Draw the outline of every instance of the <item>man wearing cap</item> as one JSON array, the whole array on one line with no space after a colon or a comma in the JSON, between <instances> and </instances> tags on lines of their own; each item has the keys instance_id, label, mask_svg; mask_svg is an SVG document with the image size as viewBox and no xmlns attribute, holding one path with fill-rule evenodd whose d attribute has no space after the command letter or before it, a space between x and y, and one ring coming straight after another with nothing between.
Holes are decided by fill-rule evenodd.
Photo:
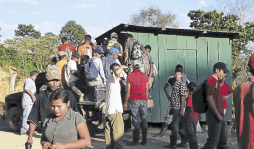
<instances>
[{"instance_id":1,"label":"man wearing cap","mask_svg":"<svg viewBox=\"0 0 254 149\"><path fill-rule=\"evenodd\" d=\"M135 39L134 39L132 34L127 34L126 37L126 42L124 52L125 53L124 64L127 66L128 65L130 69L129 68L129 72L130 74L133 70L132 71L134 59L132 57L133 50L136 49L140 54L139 53L138 58L135 58L135 60L139 60L142 65L142 55L145 51L143 44L139 41ZM136 46L134 48L134 45L138 45ZM135 48L136 47L138 48Z\"/></svg>"},{"instance_id":2,"label":"man wearing cap","mask_svg":"<svg viewBox=\"0 0 254 149\"><path fill-rule=\"evenodd\" d=\"M246 82L242 83L236 87L233 94L233 98L235 110L235 120L237 137L238 145L238 149L253 149L254 147L254 134L253 136L254 128L254 100L254 95L253 97L254 91L254 54L253 54L250 59L248 64L249 70L249 71L252 75L252 76L248 78Z\"/></svg>"},{"instance_id":3,"label":"man wearing cap","mask_svg":"<svg viewBox=\"0 0 254 149\"><path fill-rule=\"evenodd\" d=\"M92 48L90 44L91 42L91 36L89 35L85 35L85 38L82 42L84 43L78 47L78 52L81 57L84 55L88 55L90 59L92 56Z\"/></svg>"},{"instance_id":4,"label":"man wearing cap","mask_svg":"<svg viewBox=\"0 0 254 149\"><path fill-rule=\"evenodd\" d=\"M100 60L102 60L102 63L103 67L106 80L106 81L108 80L110 75L111 75L110 68L110 67L113 63L117 63L116 62L115 60L117 59L119 52L119 50L113 46L112 46L110 50L108 51L109 55L105 57L104 57Z\"/></svg>"},{"instance_id":5,"label":"man wearing cap","mask_svg":"<svg viewBox=\"0 0 254 149\"><path fill-rule=\"evenodd\" d=\"M227 141L226 122L225 116L224 113L223 98L222 97L220 83L217 81L222 79L225 77L226 73L229 73L229 69L228 71L226 64L222 62L218 62L213 65L213 75L209 77L205 86L206 93L206 97L208 104L208 108L206 112L206 122L208 126L208 138L206 143L203 148L204 149L213 149L218 148L225 149L229 148Z\"/></svg>"},{"instance_id":6,"label":"man wearing cap","mask_svg":"<svg viewBox=\"0 0 254 149\"><path fill-rule=\"evenodd\" d=\"M90 86L100 86L104 84L105 86L106 84L106 80L103 67L102 65L101 56L102 53L101 52L99 49L94 49L93 51L93 55L94 55L92 59L92 60L96 67L99 73L99 74L96 79L97 80L89 81L88 84Z\"/></svg>"},{"instance_id":7,"label":"man wearing cap","mask_svg":"<svg viewBox=\"0 0 254 149\"><path fill-rule=\"evenodd\" d=\"M69 60L65 66L64 70L65 74L64 73L66 84L70 87L71 87L74 92L79 95L79 102L82 102L83 100L84 95L75 85L75 84L77 85L79 73L78 74L77 63L80 64L80 56L78 52L73 52L72 55L71 60Z\"/></svg>"},{"instance_id":8,"label":"man wearing cap","mask_svg":"<svg viewBox=\"0 0 254 149\"><path fill-rule=\"evenodd\" d=\"M49 97L53 91L59 88L60 87L60 83L61 75L60 70L57 66L53 65L53 66L48 67L46 71L46 77L47 89L42 91L37 95L36 100L33 105L32 109L28 117L27 123L29 124L29 136L27 142L31 143L32 144L33 143L32 136L35 130L36 126L41 127L42 129L42 125L46 117L52 114L53 113L51 109L51 103ZM73 110L74 111L78 112L78 110L77 103L73 94L71 91L67 91L68 93L68 97L70 100L70 106Z\"/></svg>"},{"instance_id":9,"label":"man wearing cap","mask_svg":"<svg viewBox=\"0 0 254 149\"><path fill-rule=\"evenodd\" d=\"M60 51L58 52L59 60L56 64L56 67L57 65L60 69L61 75L61 79L60 83L65 83L66 82L64 76L64 66L65 66L67 62L66 53L64 51Z\"/></svg>"},{"instance_id":10,"label":"man wearing cap","mask_svg":"<svg viewBox=\"0 0 254 149\"><path fill-rule=\"evenodd\" d=\"M123 52L123 49L121 44L119 42L118 44L117 38L118 40L118 36L117 33L113 32L112 32L110 36L111 40L109 41L107 46L107 50L110 50L112 46L116 47L119 51L119 56L122 56Z\"/></svg>"},{"instance_id":11,"label":"man wearing cap","mask_svg":"<svg viewBox=\"0 0 254 149\"><path fill-rule=\"evenodd\" d=\"M149 93L148 83L149 79L147 75L139 70L141 66L141 65L140 61L136 60L138 61L134 61L133 72L128 75L127 80L127 91L124 105L124 109L127 110L127 104L128 100L130 102L130 106L132 117L132 124L133 138L133 142L127 145L135 146L139 144L140 128L140 121L141 119L142 133L142 140L141 144L144 145L147 143L147 131L148 127L147 120L147 101Z\"/></svg>"}]
</instances>

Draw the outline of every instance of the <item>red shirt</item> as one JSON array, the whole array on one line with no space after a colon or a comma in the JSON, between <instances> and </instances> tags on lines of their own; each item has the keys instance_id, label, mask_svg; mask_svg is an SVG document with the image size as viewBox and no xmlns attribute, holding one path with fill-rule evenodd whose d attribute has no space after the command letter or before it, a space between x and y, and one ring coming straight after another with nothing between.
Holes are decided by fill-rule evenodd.
<instances>
[{"instance_id":1,"label":"red shirt","mask_svg":"<svg viewBox=\"0 0 254 149\"><path fill-rule=\"evenodd\" d=\"M59 46L58 49L58 53L60 51L64 51L65 52L66 47L70 47L70 50L73 52L75 52L75 47L74 46L67 43L63 43L65 44Z\"/></svg>"},{"instance_id":2,"label":"red shirt","mask_svg":"<svg viewBox=\"0 0 254 149\"><path fill-rule=\"evenodd\" d=\"M219 87L221 87L221 91L222 97L223 97L233 92L233 90L229 85L224 82L225 83L221 86ZM227 104L225 99L223 99L224 109L227 109Z\"/></svg>"},{"instance_id":3,"label":"red shirt","mask_svg":"<svg viewBox=\"0 0 254 149\"><path fill-rule=\"evenodd\" d=\"M221 93L221 90L220 85L218 81L215 77L212 76L211 75L207 81L206 88L206 94L207 96L212 95L213 97L214 102L216 107L218 111L221 115L224 115L224 111L223 100ZM206 113L206 117L213 117L217 116L215 114L210 107L209 105L208 108L208 109Z\"/></svg>"},{"instance_id":4,"label":"red shirt","mask_svg":"<svg viewBox=\"0 0 254 149\"><path fill-rule=\"evenodd\" d=\"M139 71L140 70L135 70L130 74L128 75L127 79L127 83L130 83L131 87L130 88L130 93L129 102L133 101L134 100L143 100L147 101L146 92L146 84L149 80L148 76L144 73Z\"/></svg>"},{"instance_id":5,"label":"red shirt","mask_svg":"<svg viewBox=\"0 0 254 149\"><path fill-rule=\"evenodd\" d=\"M192 96L191 94L188 98L187 108L188 107L189 107L193 110L192 111L188 117L189 118L192 120L197 122L199 119L199 113L195 112L192 105Z\"/></svg>"},{"instance_id":6,"label":"red shirt","mask_svg":"<svg viewBox=\"0 0 254 149\"><path fill-rule=\"evenodd\" d=\"M254 149L254 100L254 76L252 76L245 82L241 84L235 88L233 96L235 111L235 120L237 136L238 146L239 149Z\"/></svg>"}]
</instances>

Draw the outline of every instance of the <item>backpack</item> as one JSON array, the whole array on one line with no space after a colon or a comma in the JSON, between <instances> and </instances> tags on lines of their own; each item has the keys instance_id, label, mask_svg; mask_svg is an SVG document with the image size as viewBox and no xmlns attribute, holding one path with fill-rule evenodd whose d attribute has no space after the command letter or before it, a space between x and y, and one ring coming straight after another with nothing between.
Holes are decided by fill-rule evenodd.
<instances>
[{"instance_id":1,"label":"backpack","mask_svg":"<svg viewBox=\"0 0 254 149\"><path fill-rule=\"evenodd\" d=\"M205 86L207 82L207 80L205 80L205 81L195 88L195 89L192 96L192 103L194 111L198 113L205 113L207 111L208 105L207 101L206 96Z\"/></svg>"},{"instance_id":2,"label":"backpack","mask_svg":"<svg viewBox=\"0 0 254 149\"><path fill-rule=\"evenodd\" d=\"M96 79L98 75L98 71L95 65L91 59L90 58L84 66L84 72L86 79L92 81L90 80L95 80Z\"/></svg>"},{"instance_id":3,"label":"backpack","mask_svg":"<svg viewBox=\"0 0 254 149\"><path fill-rule=\"evenodd\" d=\"M113 46L118 49L121 54L123 54L123 52L121 48L121 45L119 43L115 43Z\"/></svg>"},{"instance_id":4,"label":"backpack","mask_svg":"<svg viewBox=\"0 0 254 149\"><path fill-rule=\"evenodd\" d=\"M71 51L69 46L64 46L66 47L65 51L67 60L70 60L72 55L72 51Z\"/></svg>"},{"instance_id":5,"label":"backpack","mask_svg":"<svg viewBox=\"0 0 254 149\"><path fill-rule=\"evenodd\" d=\"M135 60L141 58L143 54L143 52L141 48L142 48L140 44L138 42L134 42L131 53L130 58L131 60Z\"/></svg>"}]
</instances>

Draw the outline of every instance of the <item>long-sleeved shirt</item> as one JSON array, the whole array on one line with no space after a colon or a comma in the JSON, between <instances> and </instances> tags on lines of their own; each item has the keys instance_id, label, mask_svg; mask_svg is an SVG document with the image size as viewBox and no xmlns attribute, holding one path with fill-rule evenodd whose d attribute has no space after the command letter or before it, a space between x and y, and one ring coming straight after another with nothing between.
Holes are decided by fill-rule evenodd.
<instances>
[{"instance_id":1,"label":"long-sleeved shirt","mask_svg":"<svg viewBox=\"0 0 254 149\"><path fill-rule=\"evenodd\" d=\"M51 109L51 102L49 96L50 96L50 92L47 90L43 90L45 91L41 91L38 95L35 102L34 103L31 111L28 117L27 123L31 123L30 122L37 126L42 127L42 125L46 117L53 113ZM71 91L67 90L68 94L68 98L70 99L70 106L73 110L74 111L79 112L78 110L77 103L75 99L75 97ZM40 120L40 124L39 122Z\"/></svg>"},{"instance_id":2,"label":"long-sleeved shirt","mask_svg":"<svg viewBox=\"0 0 254 149\"><path fill-rule=\"evenodd\" d=\"M106 84L106 80L103 67L102 62L102 60L100 58L94 57L93 56L92 60L94 63L96 67L99 72L99 74L96 79L97 80L101 81L105 84Z\"/></svg>"},{"instance_id":3,"label":"long-sleeved shirt","mask_svg":"<svg viewBox=\"0 0 254 149\"><path fill-rule=\"evenodd\" d=\"M109 55L106 57L104 57L101 59L103 67L106 80L107 81L108 80L110 75L111 75L110 68L111 64L116 63L116 61Z\"/></svg>"}]
</instances>

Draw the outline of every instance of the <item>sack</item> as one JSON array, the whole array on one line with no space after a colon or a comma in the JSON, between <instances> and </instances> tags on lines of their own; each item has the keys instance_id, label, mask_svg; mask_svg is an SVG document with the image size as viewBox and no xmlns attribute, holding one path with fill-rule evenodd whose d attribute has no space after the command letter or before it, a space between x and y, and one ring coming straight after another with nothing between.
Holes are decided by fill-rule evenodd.
<instances>
[{"instance_id":1,"label":"sack","mask_svg":"<svg viewBox=\"0 0 254 149\"><path fill-rule=\"evenodd\" d=\"M134 42L132 49L132 51L130 57L131 60L135 60L141 58L143 54L143 52L141 46L141 44L140 46L138 42Z\"/></svg>"},{"instance_id":2,"label":"sack","mask_svg":"<svg viewBox=\"0 0 254 149\"><path fill-rule=\"evenodd\" d=\"M120 44L119 43L115 43L113 46L118 49L121 54L123 54L123 52Z\"/></svg>"},{"instance_id":3,"label":"sack","mask_svg":"<svg viewBox=\"0 0 254 149\"><path fill-rule=\"evenodd\" d=\"M152 76L155 77L158 75L158 72L156 67L154 63L153 65L153 72Z\"/></svg>"},{"instance_id":4,"label":"sack","mask_svg":"<svg viewBox=\"0 0 254 149\"><path fill-rule=\"evenodd\" d=\"M196 88L193 93L192 98L192 102L194 111L198 113L205 113L207 111L208 105L206 97L205 86L207 82L207 80L204 81L204 82L197 87Z\"/></svg>"},{"instance_id":5,"label":"sack","mask_svg":"<svg viewBox=\"0 0 254 149\"><path fill-rule=\"evenodd\" d=\"M96 79L98 75L98 71L95 65L91 59L87 60L89 61L84 65L84 73L87 80L95 80Z\"/></svg>"},{"instance_id":6,"label":"sack","mask_svg":"<svg viewBox=\"0 0 254 149\"><path fill-rule=\"evenodd\" d=\"M64 46L66 47L65 51L67 60L70 60L72 55L72 51L71 51L69 46Z\"/></svg>"}]
</instances>

